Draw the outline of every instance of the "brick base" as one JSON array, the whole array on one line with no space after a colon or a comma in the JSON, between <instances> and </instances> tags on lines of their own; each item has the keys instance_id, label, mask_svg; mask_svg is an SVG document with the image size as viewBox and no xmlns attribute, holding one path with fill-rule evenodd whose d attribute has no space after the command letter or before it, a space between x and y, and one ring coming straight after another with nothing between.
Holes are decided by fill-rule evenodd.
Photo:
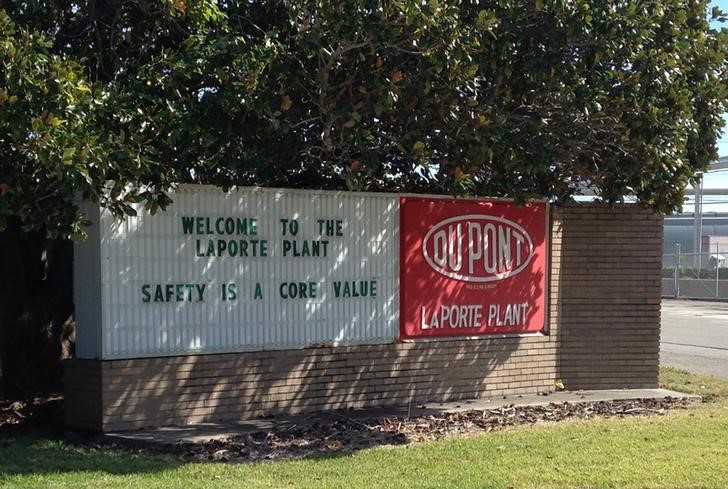
<instances>
[{"instance_id":1,"label":"brick base","mask_svg":"<svg viewBox=\"0 0 728 489\"><path fill-rule=\"evenodd\" d=\"M99 430L118 430L148 426L230 420L287 413L295 413L334 409L397 405L428 400L440 401L549 390L554 385L555 343L548 337L525 337L476 341L463 340L261 352L140 359L86 363L86 368L101 370L101 395L103 402ZM70 361L74 369L82 368Z\"/></svg>"},{"instance_id":2,"label":"brick base","mask_svg":"<svg viewBox=\"0 0 728 489\"><path fill-rule=\"evenodd\" d=\"M657 382L662 221L647 210L634 206L620 206L615 209L591 204L552 208L549 334L523 337L466 339L258 352L105 361L73 360L66 363L66 422L68 427L109 431L163 425L236 420L260 416L346 408L354 408L551 391L556 379L562 379L569 389L655 387Z\"/></svg>"}]
</instances>

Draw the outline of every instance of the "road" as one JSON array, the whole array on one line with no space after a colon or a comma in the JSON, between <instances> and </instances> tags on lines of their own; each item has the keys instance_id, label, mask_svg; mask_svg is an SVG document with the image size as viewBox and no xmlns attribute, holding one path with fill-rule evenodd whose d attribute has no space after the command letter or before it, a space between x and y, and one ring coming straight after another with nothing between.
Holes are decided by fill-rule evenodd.
<instances>
[{"instance_id":1,"label":"road","mask_svg":"<svg viewBox=\"0 0 728 489\"><path fill-rule=\"evenodd\" d=\"M661 365L679 368L690 371L714 376L728 380L728 303L678 300L665 299L662 303L661 346Z\"/></svg>"}]
</instances>

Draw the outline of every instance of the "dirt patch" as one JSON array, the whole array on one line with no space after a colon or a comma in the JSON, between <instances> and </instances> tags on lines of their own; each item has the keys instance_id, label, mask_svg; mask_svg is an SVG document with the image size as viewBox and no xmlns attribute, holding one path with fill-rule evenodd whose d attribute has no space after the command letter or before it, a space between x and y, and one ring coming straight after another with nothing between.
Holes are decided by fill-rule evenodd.
<instances>
[{"instance_id":1,"label":"dirt patch","mask_svg":"<svg viewBox=\"0 0 728 489\"><path fill-rule=\"evenodd\" d=\"M0 399L0 434L44 434L48 436L60 436L63 432L63 396L57 395L47 395L23 399Z\"/></svg>"}]
</instances>

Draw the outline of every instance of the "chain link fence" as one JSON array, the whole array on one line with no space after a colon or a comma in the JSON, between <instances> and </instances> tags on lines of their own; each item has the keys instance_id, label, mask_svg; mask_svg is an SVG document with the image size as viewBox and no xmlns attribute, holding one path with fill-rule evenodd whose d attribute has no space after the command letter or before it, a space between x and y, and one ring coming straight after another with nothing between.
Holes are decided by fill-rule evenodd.
<instances>
[{"instance_id":1,"label":"chain link fence","mask_svg":"<svg viewBox=\"0 0 728 489\"><path fill-rule=\"evenodd\" d=\"M700 299L728 299L728 253L716 248L713 252L693 253L681 253L678 245L674 253L663 255L662 292L662 297Z\"/></svg>"}]
</instances>

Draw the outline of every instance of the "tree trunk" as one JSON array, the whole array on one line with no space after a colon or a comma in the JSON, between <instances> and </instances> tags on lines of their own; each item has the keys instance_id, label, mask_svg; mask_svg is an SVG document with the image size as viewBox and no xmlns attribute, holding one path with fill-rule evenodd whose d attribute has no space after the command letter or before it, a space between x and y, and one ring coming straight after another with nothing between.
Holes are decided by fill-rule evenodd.
<instances>
[{"instance_id":1,"label":"tree trunk","mask_svg":"<svg viewBox=\"0 0 728 489\"><path fill-rule=\"evenodd\" d=\"M61 360L72 355L74 330L73 318L72 275L73 245L71 241L59 240L46 240L40 234L22 233L17 222L10 222L7 231L0 233L0 325L0 370L2 374L0 386L6 395L28 395L58 391L62 388Z\"/></svg>"}]
</instances>

